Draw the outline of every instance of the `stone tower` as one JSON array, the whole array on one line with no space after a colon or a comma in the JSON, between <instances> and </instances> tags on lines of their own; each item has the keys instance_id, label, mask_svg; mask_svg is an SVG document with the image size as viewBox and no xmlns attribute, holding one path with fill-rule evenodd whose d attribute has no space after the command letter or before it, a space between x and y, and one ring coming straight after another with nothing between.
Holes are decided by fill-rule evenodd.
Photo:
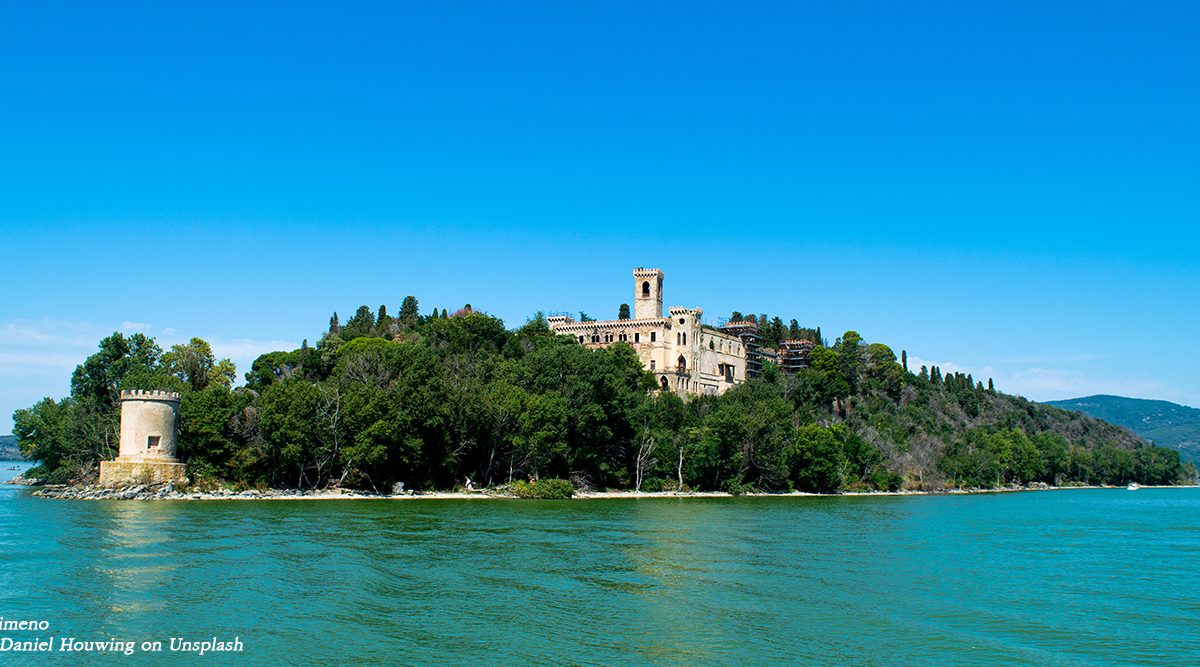
<instances>
[{"instance_id":1,"label":"stone tower","mask_svg":"<svg viewBox=\"0 0 1200 667\"><path fill-rule=\"evenodd\" d=\"M116 460L101 462L100 485L113 486L130 483L163 483L171 481L182 481L186 475L186 466L176 459L178 435L178 410L181 398L179 393L162 391L126 390L120 394L120 408L121 412L119 454Z\"/></svg>"},{"instance_id":2,"label":"stone tower","mask_svg":"<svg viewBox=\"0 0 1200 667\"><path fill-rule=\"evenodd\" d=\"M638 267L633 273L635 280L635 298L634 319L653 319L663 317L663 287L664 273L658 269L649 269Z\"/></svg>"}]
</instances>

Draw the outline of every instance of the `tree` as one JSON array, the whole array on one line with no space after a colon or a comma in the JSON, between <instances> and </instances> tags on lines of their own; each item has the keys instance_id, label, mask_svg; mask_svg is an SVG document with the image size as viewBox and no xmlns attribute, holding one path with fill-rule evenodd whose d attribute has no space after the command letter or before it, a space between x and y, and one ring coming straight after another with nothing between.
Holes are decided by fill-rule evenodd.
<instances>
[{"instance_id":1,"label":"tree","mask_svg":"<svg viewBox=\"0 0 1200 667\"><path fill-rule=\"evenodd\" d=\"M781 318L776 317L771 320L769 327L770 337L774 344L769 347L776 347L787 337L786 335L787 331Z\"/></svg>"},{"instance_id":2,"label":"tree","mask_svg":"<svg viewBox=\"0 0 1200 667\"><path fill-rule=\"evenodd\" d=\"M418 301L415 296L409 295L404 298L399 311L397 318L404 329L410 329L416 326L420 318Z\"/></svg>"},{"instance_id":3,"label":"tree","mask_svg":"<svg viewBox=\"0 0 1200 667\"><path fill-rule=\"evenodd\" d=\"M799 490L814 492L832 492L838 490L844 484L844 476L848 463L837 435L832 431L815 424L798 427L792 444L787 453L787 463L791 479Z\"/></svg>"},{"instance_id":4,"label":"tree","mask_svg":"<svg viewBox=\"0 0 1200 667\"><path fill-rule=\"evenodd\" d=\"M176 344L162 357L163 365L169 373L183 381L194 391L201 391L211 386L222 386L229 389L236 374L236 367L230 359L226 358L216 361L210 343L194 336L187 344Z\"/></svg>"},{"instance_id":5,"label":"tree","mask_svg":"<svg viewBox=\"0 0 1200 667\"><path fill-rule=\"evenodd\" d=\"M657 461L654 457L658 444L657 438L652 429L645 428L639 432L638 447L635 458L635 491L640 493L645 471L657 465Z\"/></svg>"},{"instance_id":6,"label":"tree","mask_svg":"<svg viewBox=\"0 0 1200 667\"><path fill-rule=\"evenodd\" d=\"M344 326L341 333L342 337L347 340L352 340L359 337L366 337L375 335L376 331L376 322L374 314L369 307L365 305L360 305L355 314Z\"/></svg>"},{"instance_id":7,"label":"tree","mask_svg":"<svg viewBox=\"0 0 1200 667\"><path fill-rule=\"evenodd\" d=\"M619 320L627 320L631 319L630 310L630 306L626 303L622 303L619 308L618 317Z\"/></svg>"},{"instance_id":8,"label":"tree","mask_svg":"<svg viewBox=\"0 0 1200 667\"><path fill-rule=\"evenodd\" d=\"M159 387L129 387L130 379L152 381L151 376L160 375L162 350L153 339L137 332L128 337L116 332L100 341L98 352L90 356L74 370L71 381L71 396L83 400L92 400L111 409L115 407L121 388L163 388Z\"/></svg>"},{"instance_id":9,"label":"tree","mask_svg":"<svg viewBox=\"0 0 1200 667\"><path fill-rule=\"evenodd\" d=\"M398 325L393 318L388 315L386 305L380 304L376 317L376 327L378 334L386 337L390 337L398 333Z\"/></svg>"},{"instance_id":10,"label":"tree","mask_svg":"<svg viewBox=\"0 0 1200 667\"><path fill-rule=\"evenodd\" d=\"M341 328L338 315L336 311L335 311L330 318L328 332L330 334L340 334Z\"/></svg>"}]
</instances>

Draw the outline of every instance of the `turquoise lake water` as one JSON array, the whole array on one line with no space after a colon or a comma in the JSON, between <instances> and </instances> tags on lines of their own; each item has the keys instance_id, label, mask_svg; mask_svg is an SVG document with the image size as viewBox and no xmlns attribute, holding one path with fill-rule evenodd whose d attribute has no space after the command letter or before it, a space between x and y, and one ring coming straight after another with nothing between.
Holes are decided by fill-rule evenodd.
<instances>
[{"instance_id":1,"label":"turquoise lake water","mask_svg":"<svg viewBox=\"0 0 1200 667\"><path fill-rule=\"evenodd\" d=\"M1085 490L933 497L760 498L537 501L63 501L34 498L20 488L0 485L0 617L49 621L48 632L0 632L0 638L163 641L164 652L87 657L69 653L0 654L0 664L679 664L1062 664L1200 664L1200 489ZM242 640L244 652L203 656L169 652L169 638L207 639Z\"/></svg>"}]
</instances>

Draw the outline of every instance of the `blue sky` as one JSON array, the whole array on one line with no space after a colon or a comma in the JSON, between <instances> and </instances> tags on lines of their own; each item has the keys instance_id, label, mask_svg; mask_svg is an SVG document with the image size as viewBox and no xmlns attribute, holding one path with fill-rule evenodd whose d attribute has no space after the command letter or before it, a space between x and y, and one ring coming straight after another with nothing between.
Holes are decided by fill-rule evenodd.
<instances>
[{"instance_id":1,"label":"blue sky","mask_svg":"<svg viewBox=\"0 0 1200 667\"><path fill-rule=\"evenodd\" d=\"M146 331L167 344L201 335L245 369L256 354L318 338L333 310L346 317L360 304L397 306L414 293L425 310L471 303L516 325L536 310L579 310L610 317L629 296L633 266L663 267L668 305L700 306L714 319L734 309L793 317L832 336L850 328L921 360L996 378L999 388L1043 401L1101 392L1200 404L1197 296L1200 291L1200 84L1200 5L1191 2L1070 3L694 3L126 3L29 3L7 7L0 32L0 240L0 430L7 430L12 410L67 391L69 372L111 330Z\"/></svg>"}]
</instances>

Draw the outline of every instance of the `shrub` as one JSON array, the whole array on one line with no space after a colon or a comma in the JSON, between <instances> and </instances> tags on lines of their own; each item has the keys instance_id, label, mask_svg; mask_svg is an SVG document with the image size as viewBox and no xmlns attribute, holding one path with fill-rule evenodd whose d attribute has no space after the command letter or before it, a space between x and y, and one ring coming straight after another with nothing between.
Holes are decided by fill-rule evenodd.
<instances>
[{"instance_id":1,"label":"shrub","mask_svg":"<svg viewBox=\"0 0 1200 667\"><path fill-rule=\"evenodd\" d=\"M42 483L52 485L66 485L71 484L75 478L74 472L70 467L64 466L58 468L41 478Z\"/></svg>"},{"instance_id":2,"label":"shrub","mask_svg":"<svg viewBox=\"0 0 1200 667\"><path fill-rule=\"evenodd\" d=\"M876 489L882 491L897 491L903 486L904 480L902 476L894 472L883 469L877 469L871 475L869 479L870 484Z\"/></svg>"},{"instance_id":3,"label":"shrub","mask_svg":"<svg viewBox=\"0 0 1200 667\"><path fill-rule=\"evenodd\" d=\"M733 480L727 480L723 485L723 491L735 496L745 495L747 494L754 493L758 490L751 484Z\"/></svg>"},{"instance_id":4,"label":"shrub","mask_svg":"<svg viewBox=\"0 0 1200 667\"><path fill-rule=\"evenodd\" d=\"M45 464L38 464L27 469L22 475L26 480L42 480L51 472Z\"/></svg>"},{"instance_id":5,"label":"shrub","mask_svg":"<svg viewBox=\"0 0 1200 667\"><path fill-rule=\"evenodd\" d=\"M537 480L530 482L519 480L510 485L508 489L509 493L517 498L530 499L569 499L575 494L575 487L567 480L555 478Z\"/></svg>"}]
</instances>

